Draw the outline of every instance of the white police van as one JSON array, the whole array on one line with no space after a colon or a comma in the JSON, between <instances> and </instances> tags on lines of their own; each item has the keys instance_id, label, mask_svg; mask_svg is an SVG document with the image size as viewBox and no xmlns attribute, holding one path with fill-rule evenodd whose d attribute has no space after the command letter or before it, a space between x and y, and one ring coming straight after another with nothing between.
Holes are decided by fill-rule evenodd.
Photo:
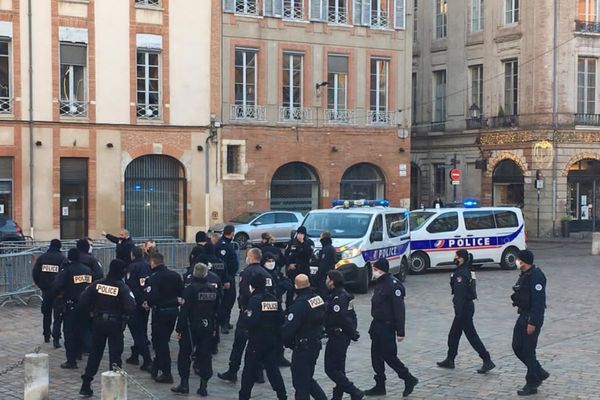
<instances>
[{"instance_id":1,"label":"white police van","mask_svg":"<svg viewBox=\"0 0 600 400\"><path fill-rule=\"evenodd\" d=\"M347 284L361 293L366 293L372 277L371 263L382 257L387 258L390 264L390 272L397 275L403 281L409 267L410 239L408 210L401 208L390 208L388 200L333 200L333 209L323 209L310 211L306 216L301 226L305 227L308 235L315 243L315 256L321 248L319 237L322 231L331 231L333 245L336 249L337 261L335 268L343 273ZM311 273L317 272L315 266L311 266Z\"/></svg>"},{"instance_id":2,"label":"white police van","mask_svg":"<svg viewBox=\"0 0 600 400\"><path fill-rule=\"evenodd\" d=\"M411 273L424 273L428 268L453 266L454 253L460 249L467 249L473 256L473 264L476 268L489 263L500 264L503 269L516 269L516 259L518 251L526 249L526 232L521 209L512 207L485 207L479 208L476 201L467 200L462 208L442 208L415 210L410 213L411 237Z\"/></svg>"}]
</instances>

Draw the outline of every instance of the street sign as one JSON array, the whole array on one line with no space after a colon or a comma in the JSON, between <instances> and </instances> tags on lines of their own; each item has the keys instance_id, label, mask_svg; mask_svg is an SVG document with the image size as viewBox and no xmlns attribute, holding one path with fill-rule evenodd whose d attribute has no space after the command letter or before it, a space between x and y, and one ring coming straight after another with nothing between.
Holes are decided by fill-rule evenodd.
<instances>
[{"instance_id":1,"label":"street sign","mask_svg":"<svg viewBox=\"0 0 600 400\"><path fill-rule=\"evenodd\" d=\"M459 185L460 183L461 175L461 171L458 169L452 169L450 172L450 178L452 182L452 185Z\"/></svg>"}]
</instances>

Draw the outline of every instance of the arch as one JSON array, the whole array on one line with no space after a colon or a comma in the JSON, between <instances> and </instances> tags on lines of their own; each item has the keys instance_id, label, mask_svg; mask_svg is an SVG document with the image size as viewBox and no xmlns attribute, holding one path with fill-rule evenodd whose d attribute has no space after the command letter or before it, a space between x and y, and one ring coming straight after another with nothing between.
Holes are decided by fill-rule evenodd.
<instances>
[{"instance_id":1,"label":"arch","mask_svg":"<svg viewBox=\"0 0 600 400\"><path fill-rule=\"evenodd\" d=\"M493 204L496 206L517 206L522 207L524 204L524 178L523 171L519 165L513 159L504 159L495 164L492 175L493 191Z\"/></svg>"},{"instance_id":2,"label":"arch","mask_svg":"<svg viewBox=\"0 0 600 400\"><path fill-rule=\"evenodd\" d=\"M524 158L511 152L507 151L501 151L489 158L487 168L486 175L491 176L497 165L499 163L506 159L511 160L516 163L523 173L525 175L528 171L527 163Z\"/></svg>"},{"instance_id":3,"label":"arch","mask_svg":"<svg viewBox=\"0 0 600 400\"><path fill-rule=\"evenodd\" d=\"M580 161L588 159L593 160L600 161L600 154L592 152L583 152L575 155L571 157L571 158L566 164L562 172L562 176L568 176L572 166Z\"/></svg>"},{"instance_id":4,"label":"arch","mask_svg":"<svg viewBox=\"0 0 600 400\"><path fill-rule=\"evenodd\" d=\"M290 162L279 167L275 172L271 180L270 191L270 197L271 209L276 210L286 210L306 212L319 207L319 191L320 183L318 175L315 170L311 165L301 162Z\"/></svg>"},{"instance_id":5,"label":"arch","mask_svg":"<svg viewBox=\"0 0 600 400\"><path fill-rule=\"evenodd\" d=\"M369 163L359 163L351 166L347 169L342 176L340 183L340 198L344 199L355 200L365 199L372 200L385 197L385 179L383 174L379 167Z\"/></svg>"},{"instance_id":6,"label":"arch","mask_svg":"<svg viewBox=\"0 0 600 400\"><path fill-rule=\"evenodd\" d=\"M155 155L145 155L134 159L127 166L124 174L125 196L125 225L133 237L143 237L147 238L170 237L184 239L184 234L186 222L186 213L187 193L185 168L178 160L170 156L153 154Z\"/></svg>"}]
</instances>

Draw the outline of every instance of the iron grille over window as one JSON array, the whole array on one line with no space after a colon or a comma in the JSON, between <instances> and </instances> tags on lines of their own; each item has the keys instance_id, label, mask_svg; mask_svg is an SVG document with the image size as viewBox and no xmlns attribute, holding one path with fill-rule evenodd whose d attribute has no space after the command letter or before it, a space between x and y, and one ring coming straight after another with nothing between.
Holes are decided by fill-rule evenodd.
<instances>
[{"instance_id":1,"label":"iron grille over window","mask_svg":"<svg viewBox=\"0 0 600 400\"><path fill-rule=\"evenodd\" d=\"M158 120L161 118L160 95L160 76L159 63L160 53L153 51L138 49L137 56L137 110L136 114L138 119L153 120Z\"/></svg>"},{"instance_id":2,"label":"iron grille over window","mask_svg":"<svg viewBox=\"0 0 600 400\"><path fill-rule=\"evenodd\" d=\"M159 0L136 0L136 4L143 5L147 6L158 7L161 5L161 1Z\"/></svg>"},{"instance_id":3,"label":"iron grille over window","mask_svg":"<svg viewBox=\"0 0 600 400\"><path fill-rule=\"evenodd\" d=\"M4 114L8 114L12 112L11 82L10 79L10 63L9 46L10 42L6 40L0 40L0 113Z\"/></svg>"}]
</instances>

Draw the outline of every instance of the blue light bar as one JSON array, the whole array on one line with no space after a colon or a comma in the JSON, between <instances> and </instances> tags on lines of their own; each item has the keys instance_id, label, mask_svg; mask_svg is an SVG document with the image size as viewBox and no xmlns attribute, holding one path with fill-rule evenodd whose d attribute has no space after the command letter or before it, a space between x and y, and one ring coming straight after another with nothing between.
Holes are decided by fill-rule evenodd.
<instances>
[{"instance_id":1,"label":"blue light bar","mask_svg":"<svg viewBox=\"0 0 600 400\"><path fill-rule=\"evenodd\" d=\"M338 199L332 201L332 207L343 207L347 208L352 207L372 207L376 206L387 207L389 206L389 201L384 199L374 200L344 200Z\"/></svg>"},{"instance_id":2,"label":"blue light bar","mask_svg":"<svg viewBox=\"0 0 600 400\"><path fill-rule=\"evenodd\" d=\"M479 207L479 203L478 200L470 198L464 200L463 205L466 208L475 208Z\"/></svg>"}]
</instances>

